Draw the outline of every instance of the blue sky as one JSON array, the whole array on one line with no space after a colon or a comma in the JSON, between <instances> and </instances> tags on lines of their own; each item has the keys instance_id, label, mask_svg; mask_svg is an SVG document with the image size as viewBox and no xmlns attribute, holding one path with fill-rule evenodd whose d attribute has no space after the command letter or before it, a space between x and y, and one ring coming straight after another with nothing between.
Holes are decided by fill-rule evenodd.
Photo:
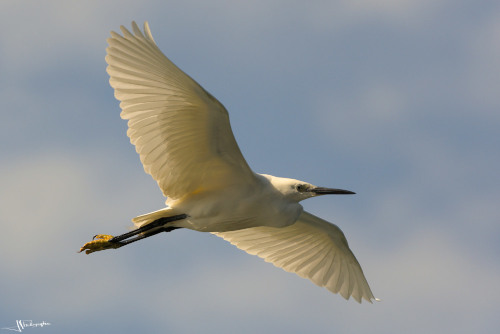
<instances>
[{"instance_id":1,"label":"blue sky","mask_svg":"<svg viewBox=\"0 0 500 334\"><path fill-rule=\"evenodd\" d=\"M150 333L293 333L316 332L354 333L368 330L372 333L490 333L499 329L498 302L500 295L500 209L500 4L496 1L407 0L307 1L44 1L18 1L0 3L0 156L0 204L1 242L0 327L12 327L19 318L50 322L49 327L25 329L35 333L141 332ZM337 224L344 231L380 303L359 305L248 255L213 235L180 230L120 249L86 256L75 252L96 233L118 234L127 230L132 217L163 207L164 198L153 179L144 173L138 157L126 136L126 122L120 119L118 104L109 85L104 58L109 32L133 21L149 21L156 42L168 57L215 96L229 109L234 134L250 166L257 172L301 179L315 184L354 190L355 196L314 198L303 203L307 210Z\"/></svg>"}]
</instances>

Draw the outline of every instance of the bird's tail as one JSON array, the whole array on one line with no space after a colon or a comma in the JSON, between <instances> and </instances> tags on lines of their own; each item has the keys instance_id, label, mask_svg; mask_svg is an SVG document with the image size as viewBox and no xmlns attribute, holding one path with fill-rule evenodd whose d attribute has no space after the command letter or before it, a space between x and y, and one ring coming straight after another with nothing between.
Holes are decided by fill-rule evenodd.
<instances>
[{"instance_id":1,"label":"bird's tail","mask_svg":"<svg viewBox=\"0 0 500 334\"><path fill-rule=\"evenodd\" d=\"M161 218L168 217L176 215L176 214L171 208L167 207L159 210L138 216L132 219L132 221L134 224L136 228L138 228L148 224Z\"/></svg>"}]
</instances>

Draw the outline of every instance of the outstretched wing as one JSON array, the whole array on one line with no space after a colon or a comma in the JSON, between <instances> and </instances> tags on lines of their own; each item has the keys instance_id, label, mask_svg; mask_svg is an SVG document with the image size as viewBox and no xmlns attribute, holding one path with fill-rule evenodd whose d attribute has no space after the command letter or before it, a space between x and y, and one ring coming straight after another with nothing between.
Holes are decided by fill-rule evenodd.
<instances>
[{"instance_id":1,"label":"outstretched wing","mask_svg":"<svg viewBox=\"0 0 500 334\"><path fill-rule=\"evenodd\" d=\"M375 299L367 282L360 265L351 251L343 232L335 225L304 211L295 224L283 228L265 227L257 227L234 231L213 233L250 254L260 257L276 266L310 280L314 283L327 289L334 293L339 293L348 300L351 296L360 303L362 298L370 302Z\"/></svg>"},{"instance_id":2,"label":"outstretched wing","mask_svg":"<svg viewBox=\"0 0 500 334\"><path fill-rule=\"evenodd\" d=\"M121 101L121 117L129 121L127 134L139 155L144 168L158 183L165 196L175 199L197 192L208 190L239 182L247 182L254 178L253 173L244 159L233 136L227 112L223 105L186 74L173 64L159 49L154 41L147 22L142 33L134 21L132 25L134 35L122 26L122 36L112 31L108 41L109 45L106 58L108 64L107 71L110 76L110 85L115 89L115 97Z\"/></svg>"}]
</instances>

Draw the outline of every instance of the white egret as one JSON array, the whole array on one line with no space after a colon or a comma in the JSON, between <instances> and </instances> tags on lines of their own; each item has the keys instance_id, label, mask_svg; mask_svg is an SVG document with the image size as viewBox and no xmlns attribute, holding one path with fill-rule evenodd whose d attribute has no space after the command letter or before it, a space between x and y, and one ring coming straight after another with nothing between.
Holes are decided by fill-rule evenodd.
<instances>
[{"instance_id":1,"label":"white egret","mask_svg":"<svg viewBox=\"0 0 500 334\"><path fill-rule=\"evenodd\" d=\"M370 302L375 299L358 262L349 247L343 232L336 226L303 210L299 202L311 197L327 194L355 194L346 190L319 187L297 180L253 173L244 159L233 136L227 111L222 104L170 61L158 48L146 21L143 33L133 21L133 34L121 26L123 36L112 31L106 58L111 85L120 104L122 118L129 121L127 134L139 155L145 171L155 179L166 198L166 208L131 219L138 229L118 236L97 235L80 249L88 254L100 250L117 248L159 233L181 228L213 233L250 254L256 255L287 271L295 273L347 299L352 297L359 302L364 299Z\"/></svg>"}]
</instances>

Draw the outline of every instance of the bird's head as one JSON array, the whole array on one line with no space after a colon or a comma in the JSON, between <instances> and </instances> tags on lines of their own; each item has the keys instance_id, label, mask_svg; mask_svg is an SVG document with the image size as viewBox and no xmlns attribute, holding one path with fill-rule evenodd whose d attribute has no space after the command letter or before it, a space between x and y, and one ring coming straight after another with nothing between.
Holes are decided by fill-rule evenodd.
<instances>
[{"instance_id":1,"label":"bird's head","mask_svg":"<svg viewBox=\"0 0 500 334\"><path fill-rule=\"evenodd\" d=\"M273 186L287 198L293 201L298 202L313 197L322 195L333 194L338 194L342 195L349 194L355 194L354 192L346 190L333 188L319 187L306 182L294 179L284 178L267 175L263 175L270 181Z\"/></svg>"}]
</instances>

